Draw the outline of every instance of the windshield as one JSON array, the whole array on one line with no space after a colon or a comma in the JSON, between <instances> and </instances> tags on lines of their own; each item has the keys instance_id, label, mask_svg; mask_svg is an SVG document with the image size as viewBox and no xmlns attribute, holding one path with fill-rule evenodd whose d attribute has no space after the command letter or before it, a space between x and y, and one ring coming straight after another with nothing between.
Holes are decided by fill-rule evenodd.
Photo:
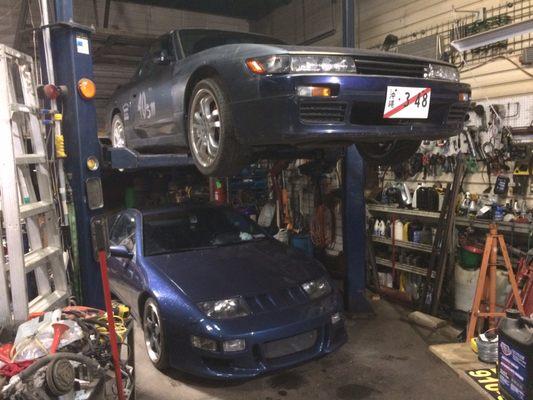
<instances>
[{"instance_id":1,"label":"windshield","mask_svg":"<svg viewBox=\"0 0 533 400\"><path fill-rule=\"evenodd\" d=\"M243 243L266 238L264 231L257 225L246 217L230 209L220 208L202 207L143 216L144 256L173 253L189 250L222 246Z\"/></svg>"},{"instance_id":2,"label":"windshield","mask_svg":"<svg viewBox=\"0 0 533 400\"><path fill-rule=\"evenodd\" d=\"M192 29L188 30L183 30L179 31L180 39L186 57L204 50L223 45L244 43L263 44L283 44L285 43L277 39L264 36L246 33L225 31L197 29Z\"/></svg>"}]
</instances>

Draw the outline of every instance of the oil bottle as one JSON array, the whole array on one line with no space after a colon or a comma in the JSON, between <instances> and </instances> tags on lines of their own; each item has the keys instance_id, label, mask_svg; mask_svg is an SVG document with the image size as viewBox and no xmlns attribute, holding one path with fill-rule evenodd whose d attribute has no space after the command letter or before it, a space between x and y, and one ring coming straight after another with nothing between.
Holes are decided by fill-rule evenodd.
<instances>
[{"instance_id":1,"label":"oil bottle","mask_svg":"<svg viewBox=\"0 0 533 400\"><path fill-rule=\"evenodd\" d=\"M518 310L511 309L506 311L506 317L502 318L499 327L499 362L498 366L499 384L500 393L505 400L533 400L533 319L521 316Z\"/></svg>"}]
</instances>

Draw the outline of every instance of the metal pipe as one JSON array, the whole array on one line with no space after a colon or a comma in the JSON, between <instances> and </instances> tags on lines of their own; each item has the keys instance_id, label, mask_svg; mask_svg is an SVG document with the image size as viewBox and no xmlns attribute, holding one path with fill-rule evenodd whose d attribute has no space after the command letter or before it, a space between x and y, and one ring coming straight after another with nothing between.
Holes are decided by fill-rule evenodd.
<instances>
[{"instance_id":1,"label":"metal pipe","mask_svg":"<svg viewBox=\"0 0 533 400\"><path fill-rule=\"evenodd\" d=\"M48 26L50 25L50 20L47 0L41 0L41 9L42 14L41 23L44 28L42 29L43 47L45 59L47 78L49 84L55 84L55 75L52 55L50 29ZM61 226L69 226L65 175L63 161L62 159L57 159L57 168L59 184L59 192L61 204L60 210L61 212ZM72 6L71 2L60 2L65 5L61 8L62 14L58 13L58 18L66 16L69 12L69 10L72 16ZM54 126L54 137L61 136L61 121L55 121ZM52 110L58 110L56 99L50 100L50 105ZM55 146L52 144L53 154L55 151ZM70 11L69 8L68 3L70 3Z\"/></svg>"}]
</instances>

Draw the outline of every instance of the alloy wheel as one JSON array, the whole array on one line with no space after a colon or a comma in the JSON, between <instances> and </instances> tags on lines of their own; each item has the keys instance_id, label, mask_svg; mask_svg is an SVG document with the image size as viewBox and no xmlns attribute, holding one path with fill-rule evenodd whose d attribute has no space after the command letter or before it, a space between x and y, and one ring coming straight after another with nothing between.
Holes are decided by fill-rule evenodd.
<instances>
[{"instance_id":1,"label":"alloy wheel","mask_svg":"<svg viewBox=\"0 0 533 400\"><path fill-rule=\"evenodd\" d=\"M156 363L160 360L162 352L161 322L158 311L155 305L151 303L147 305L144 318L144 331L145 343L148 355L152 362Z\"/></svg>"},{"instance_id":2,"label":"alloy wheel","mask_svg":"<svg viewBox=\"0 0 533 400\"><path fill-rule=\"evenodd\" d=\"M124 124L121 118L119 117L115 117L114 119L113 117L112 136L112 143L113 147L125 147L125 139Z\"/></svg>"},{"instance_id":3,"label":"alloy wheel","mask_svg":"<svg viewBox=\"0 0 533 400\"><path fill-rule=\"evenodd\" d=\"M189 119L190 140L191 138L190 148L198 162L204 167L208 167L213 164L219 152L221 129L222 129L218 105L214 95L210 90L202 88L195 95L191 108L191 115Z\"/></svg>"}]
</instances>

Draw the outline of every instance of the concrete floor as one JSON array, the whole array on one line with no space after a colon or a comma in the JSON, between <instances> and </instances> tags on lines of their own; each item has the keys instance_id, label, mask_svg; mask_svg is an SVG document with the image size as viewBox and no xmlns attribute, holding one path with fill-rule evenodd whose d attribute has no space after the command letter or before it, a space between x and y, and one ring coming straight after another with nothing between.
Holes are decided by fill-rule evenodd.
<instances>
[{"instance_id":1,"label":"concrete floor","mask_svg":"<svg viewBox=\"0 0 533 400\"><path fill-rule=\"evenodd\" d=\"M171 399L190 400L245 400L326 399L352 400L367 399L407 400L444 399L456 400L479 399L479 394L428 351L428 345L412 326L400 318L403 312L387 302L381 300L373 303L377 316L370 319L347 320L349 342L335 354L290 370L238 384L227 384L208 382L187 378L176 372L171 371L163 374L151 366L141 342L141 331L136 335L137 379L137 400Z\"/></svg>"}]
</instances>

